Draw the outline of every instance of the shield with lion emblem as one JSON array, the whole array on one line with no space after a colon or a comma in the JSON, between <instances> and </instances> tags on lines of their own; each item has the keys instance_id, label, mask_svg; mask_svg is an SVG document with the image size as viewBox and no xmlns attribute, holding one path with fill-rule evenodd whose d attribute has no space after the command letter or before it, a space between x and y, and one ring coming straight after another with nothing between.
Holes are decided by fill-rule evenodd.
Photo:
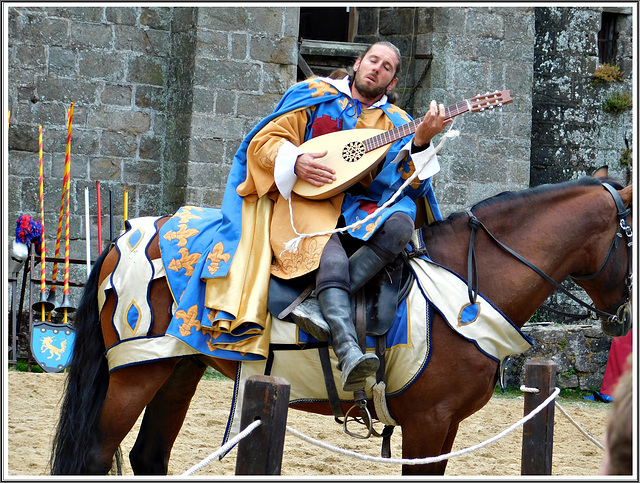
<instances>
[{"instance_id":1,"label":"shield with lion emblem","mask_svg":"<svg viewBox=\"0 0 640 483\"><path fill-rule=\"evenodd\" d=\"M75 339L75 329L71 326L67 324L56 324L47 322L33 323L31 338L31 349L33 357L42 369L46 372L50 373L61 372L69 363L71 356Z\"/></svg>"}]
</instances>

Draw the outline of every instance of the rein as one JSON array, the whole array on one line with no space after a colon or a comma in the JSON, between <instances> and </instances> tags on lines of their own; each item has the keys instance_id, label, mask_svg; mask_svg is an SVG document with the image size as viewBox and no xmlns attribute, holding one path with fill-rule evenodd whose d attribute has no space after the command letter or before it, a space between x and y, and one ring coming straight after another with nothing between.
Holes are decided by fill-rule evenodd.
<instances>
[{"instance_id":1,"label":"rein","mask_svg":"<svg viewBox=\"0 0 640 483\"><path fill-rule=\"evenodd\" d=\"M607 256L603 264L598 271L591 275L585 276L569 275L574 280L588 280L596 278L603 272L611 257L614 250L618 245L619 239L625 236L627 237L628 267L626 281L626 293L620 301L607 311L603 311L577 297L525 258L498 240L476 216L472 213L471 209L467 209L471 231L468 258L468 278L467 282L469 299L472 304L476 304L478 280L475 247L475 236L478 228L482 228L497 245L534 271L544 279L577 303L589 310L593 319L600 319L602 323L607 324L619 323L626 316L627 306L630 298L632 283L632 231L625 218L630 214L631 208L625 208L618 191L607 183L601 184L612 196L616 205L619 224Z\"/></svg>"}]
</instances>

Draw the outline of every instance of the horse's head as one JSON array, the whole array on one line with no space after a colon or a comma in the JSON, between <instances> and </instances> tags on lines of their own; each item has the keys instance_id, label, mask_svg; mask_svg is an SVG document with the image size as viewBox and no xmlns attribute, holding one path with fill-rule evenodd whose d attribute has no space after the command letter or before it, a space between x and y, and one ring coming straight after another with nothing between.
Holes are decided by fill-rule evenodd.
<instances>
[{"instance_id":1,"label":"horse's head","mask_svg":"<svg viewBox=\"0 0 640 483\"><path fill-rule=\"evenodd\" d=\"M612 241L606 245L600 247L600 260L604 260L597 271L591 274L583 275L575 274L571 276L574 282L585 290L598 310L596 314L601 322L603 332L607 335L615 337L626 335L630 330L632 323L631 296L632 290L632 238L631 221L632 185L625 188L616 187L620 189L608 188L616 204L617 210L617 227Z\"/></svg>"}]
</instances>

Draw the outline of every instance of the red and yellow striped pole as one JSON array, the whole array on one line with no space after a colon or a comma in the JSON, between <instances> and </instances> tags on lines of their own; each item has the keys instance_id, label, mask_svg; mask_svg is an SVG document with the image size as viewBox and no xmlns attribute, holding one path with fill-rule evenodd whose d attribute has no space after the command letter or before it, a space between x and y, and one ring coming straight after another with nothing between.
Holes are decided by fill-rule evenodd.
<instances>
[{"instance_id":1,"label":"red and yellow striped pole","mask_svg":"<svg viewBox=\"0 0 640 483\"><path fill-rule=\"evenodd\" d=\"M64 281L63 302L62 306L64 310L64 314L63 323L67 324L68 306L70 305L68 300L69 294L69 232L70 214L69 210L70 188L70 145L74 103L71 103L69 114L67 140L65 162L65 174L67 187L66 192L66 204L65 208L66 212L65 223L65 253L64 276Z\"/></svg>"},{"instance_id":2,"label":"red and yellow striped pole","mask_svg":"<svg viewBox=\"0 0 640 483\"><path fill-rule=\"evenodd\" d=\"M67 192L67 187L70 177L70 172L68 172L69 165L67 163L65 158L64 174L63 175L62 192L58 223L57 231L55 252L54 256L56 259L53 266L52 279L52 283L48 299L51 303L55 305L56 293L55 295L58 267L58 260L60 253L60 246L63 218L64 214L65 200ZM67 115L67 127L69 133L71 128L70 119L70 114L71 110L68 110ZM71 105L73 108L73 103Z\"/></svg>"},{"instance_id":3,"label":"red and yellow striped pole","mask_svg":"<svg viewBox=\"0 0 640 483\"><path fill-rule=\"evenodd\" d=\"M40 206L41 238L41 294L40 301L35 303L33 309L41 311L41 320L45 322L45 314L53 309L54 305L46 299L46 272L45 268L46 248L45 235L44 212L43 178L43 151L42 130L42 126L39 126L39 184Z\"/></svg>"},{"instance_id":4,"label":"red and yellow striped pole","mask_svg":"<svg viewBox=\"0 0 640 483\"><path fill-rule=\"evenodd\" d=\"M40 219L42 227L41 236L41 300L44 300L44 295L46 291L45 273L45 265L46 245L45 240L44 217L43 185L43 158L42 127L40 124L39 129L39 169L40 183L39 187L40 193ZM41 308L41 320L45 322L45 305L43 301Z\"/></svg>"}]
</instances>

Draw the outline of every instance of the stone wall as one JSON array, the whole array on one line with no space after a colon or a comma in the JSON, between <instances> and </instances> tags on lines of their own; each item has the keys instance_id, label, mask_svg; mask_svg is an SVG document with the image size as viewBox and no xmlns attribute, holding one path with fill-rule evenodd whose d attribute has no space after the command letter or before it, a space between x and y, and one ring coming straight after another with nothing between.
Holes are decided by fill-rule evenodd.
<instances>
[{"instance_id":1,"label":"stone wall","mask_svg":"<svg viewBox=\"0 0 640 483\"><path fill-rule=\"evenodd\" d=\"M507 387L518 388L524 383L524 370L526 362L531 359L549 359L557 363L557 386L561 388L587 390L599 390L602 383L611 344L611 337L604 335L599 324L565 325L560 325L548 322L526 324L522 331L537 343L525 353L510 357L505 366L505 380Z\"/></svg>"},{"instance_id":2,"label":"stone wall","mask_svg":"<svg viewBox=\"0 0 640 483\"><path fill-rule=\"evenodd\" d=\"M399 84L402 97L399 103L415 117L424 115L432 98L448 106L467 98L497 90L510 90L514 102L500 111L485 115L465 113L454 120L454 128L460 130L460 137L450 141L439 155L442 169L432 180L444 216L504 190L517 190L529 187L529 165L531 122L534 45L534 9L530 7L501 8L489 7L464 7L446 8L432 7L428 8L383 8L359 9L357 42L371 42L379 38L393 42L408 54L404 59L405 78Z\"/></svg>"},{"instance_id":3,"label":"stone wall","mask_svg":"<svg viewBox=\"0 0 640 483\"><path fill-rule=\"evenodd\" d=\"M296 81L299 7L236 6L232 7L59 7L15 6L8 8L8 106L11 111L7 173L9 197L5 227L12 237L18 215L29 214L39 218L37 136L38 124L44 127L45 222L48 254L52 256L60 204L66 137L66 109L75 102L71 141L70 258L85 257L84 187L91 188L91 254L97 254L95 181L102 182L103 243L108 237L109 189L113 194L115 235L123 225L123 189L129 191L129 217L169 214L182 204L219 206L234 153L247 132L274 107L284 91ZM556 173L554 182L575 177L602 163L616 168L614 161L629 134L630 114L611 115L597 108L606 92L619 86L586 87L596 56L595 37L602 8L588 7L356 7L355 41L392 40L404 52L400 105L417 117L424 113L432 97L448 105L486 91L510 89L514 101L499 112L484 116L466 113L453 123L462 135L450 141L440 155L442 171L434 177L434 186L444 216L503 190L518 190L543 181L530 173L530 164ZM625 71L624 87L631 83L630 16L621 11L618 55ZM85 267L72 267L72 279L83 280ZM557 104L563 97L571 102L560 111Z\"/></svg>"},{"instance_id":4,"label":"stone wall","mask_svg":"<svg viewBox=\"0 0 640 483\"><path fill-rule=\"evenodd\" d=\"M631 7L598 8L541 7L535 9L536 40L535 50L531 144L531 185L563 181L591 174L601 165L608 165L610 174L630 181L630 166L620 161L624 150L633 148L633 110L618 113L604 111L603 104L607 96L615 92L632 94L633 59ZM624 74L622 81L593 84L595 71L599 66L598 35L601 25L603 11L616 13L616 45L615 56L612 63L620 67Z\"/></svg>"}]
</instances>

